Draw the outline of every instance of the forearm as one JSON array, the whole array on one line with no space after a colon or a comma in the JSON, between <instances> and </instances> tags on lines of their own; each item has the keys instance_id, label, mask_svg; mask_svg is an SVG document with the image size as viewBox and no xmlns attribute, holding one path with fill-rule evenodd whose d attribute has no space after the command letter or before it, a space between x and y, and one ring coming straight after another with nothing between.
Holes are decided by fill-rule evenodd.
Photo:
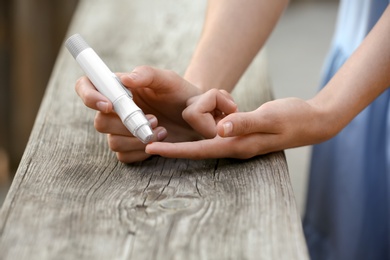
<instances>
[{"instance_id":1,"label":"forearm","mask_svg":"<svg viewBox=\"0 0 390 260\"><path fill-rule=\"evenodd\" d=\"M233 89L235 85L252 60L264 44L288 3L288 0L209 0L205 22L202 34L199 42L184 77L189 81L200 88L205 91L211 88L222 88L229 91Z\"/></svg>"},{"instance_id":2,"label":"forearm","mask_svg":"<svg viewBox=\"0 0 390 260\"><path fill-rule=\"evenodd\" d=\"M313 99L309 101L317 107L325 116L326 120L322 122L327 122L331 127L330 132L338 132L377 97L390 86L390 7L388 7L382 17L359 47L324 88Z\"/></svg>"}]
</instances>

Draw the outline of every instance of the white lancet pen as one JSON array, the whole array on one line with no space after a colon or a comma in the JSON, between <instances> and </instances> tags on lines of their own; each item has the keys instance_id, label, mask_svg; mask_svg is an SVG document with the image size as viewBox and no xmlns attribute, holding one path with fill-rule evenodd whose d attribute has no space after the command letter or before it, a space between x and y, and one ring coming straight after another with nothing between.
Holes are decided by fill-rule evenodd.
<instances>
[{"instance_id":1,"label":"white lancet pen","mask_svg":"<svg viewBox=\"0 0 390 260\"><path fill-rule=\"evenodd\" d=\"M140 108L133 101L131 92L123 86L119 78L113 73L109 69L96 53L85 41L79 34L74 34L66 40L65 45L69 51L79 64L98 91L108 98L113 104L114 109L121 119L123 123L131 133L145 144L149 143L153 136L153 133L149 122Z\"/></svg>"}]
</instances>

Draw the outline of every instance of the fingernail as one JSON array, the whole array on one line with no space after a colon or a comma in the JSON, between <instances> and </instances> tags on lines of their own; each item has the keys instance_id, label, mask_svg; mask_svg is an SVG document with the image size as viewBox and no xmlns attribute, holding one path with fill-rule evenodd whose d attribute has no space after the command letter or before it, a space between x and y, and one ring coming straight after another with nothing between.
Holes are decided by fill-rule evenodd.
<instances>
[{"instance_id":1,"label":"fingernail","mask_svg":"<svg viewBox=\"0 0 390 260\"><path fill-rule=\"evenodd\" d=\"M224 136L227 136L232 133L233 129L233 126L232 122L228 121L229 122L225 122L223 125L224 132Z\"/></svg>"},{"instance_id":2,"label":"fingernail","mask_svg":"<svg viewBox=\"0 0 390 260\"><path fill-rule=\"evenodd\" d=\"M150 124L151 126L152 124L152 126L157 124L157 118L156 117L152 117L148 119L148 120Z\"/></svg>"},{"instance_id":3,"label":"fingernail","mask_svg":"<svg viewBox=\"0 0 390 260\"><path fill-rule=\"evenodd\" d=\"M108 112L108 108L109 104L108 103L103 101L98 101L96 105L99 110L103 112Z\"/></svg>"},{"instance_id":4,"label":"fingernail","mask_svg":"<svg viewBox=\"0 0 390 260\"><path fill-rule=\"evenodd\" d=\"M161 129L157 134L157 140L160 141L164 140L167 136L167 132L165 128Z\"/></svg>"}]
</instances>

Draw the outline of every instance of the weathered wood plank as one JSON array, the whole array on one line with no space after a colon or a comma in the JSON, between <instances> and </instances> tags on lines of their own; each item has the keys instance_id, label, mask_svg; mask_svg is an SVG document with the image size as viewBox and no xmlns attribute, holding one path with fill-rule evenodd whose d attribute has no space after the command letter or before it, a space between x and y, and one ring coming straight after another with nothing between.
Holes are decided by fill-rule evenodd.
<instances>
[{"instance_id":1,"label":"weathered wood plank","mask_svg":"<svg viewBox=\"0 0 390 260\"><path fill-rule=\"evenodd\" d=\"M74 82L82 73L69 54L63 49L59 56L21 163L0 213L0 259L7 259L307 259L307 253L300 220L295 203L284 154L280 152L254 158L250 160L176 160L156 157L133 165L126 165L118 162L107 146L105 136L96 132L93 126L93 112L85 107L74 92ZM81 1L69 33L80 32L114 71L131 70L135 65L148 64L183 72L199 34L205 2L188 0L174 1L143 0L135 1L118 0L114 1ZM252 101L244 100L239 88L236 94L244 111L260 103L270 99L270 95L263 59L257 59L241 83L251 87L250 93L257 93L258 97Z\"/></svg>"}]
</instances>

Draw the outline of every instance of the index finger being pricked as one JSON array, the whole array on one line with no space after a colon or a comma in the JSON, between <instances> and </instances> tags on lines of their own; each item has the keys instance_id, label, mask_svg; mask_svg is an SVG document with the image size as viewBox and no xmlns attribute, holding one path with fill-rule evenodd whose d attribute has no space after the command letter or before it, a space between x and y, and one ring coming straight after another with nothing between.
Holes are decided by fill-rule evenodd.
<instances>
[{"instance_id":1,"label":"index finger being pricked","mask_svg":"<svg viewBox=\"0 0 390 260\"><path fill-rule=\"evenodd\" d=\"M90 108L96 110L106 113L112 112L113 108L112 107L112 103L103 95L99 92L97 90L90 80L85 76L83 76L77 80L75 87L76 92L82 100L85 105Z\"/></svg>"},{"instance_id":2,"label":"index finger being pricked","mask_svg":"<svg viewBox=\"0 0 390 260\"><path fill-rule=\"evenodd\" d=\"M168 143L170 142L154 142L147 145L145 149L145 152L152 155L158 155L169 158L177 158L196 159L219 158L230 157L231 147L230 139L232 140L233 138L225 138L215 137L217 138L190 142Z\"/></svg>"}]
</instances>

